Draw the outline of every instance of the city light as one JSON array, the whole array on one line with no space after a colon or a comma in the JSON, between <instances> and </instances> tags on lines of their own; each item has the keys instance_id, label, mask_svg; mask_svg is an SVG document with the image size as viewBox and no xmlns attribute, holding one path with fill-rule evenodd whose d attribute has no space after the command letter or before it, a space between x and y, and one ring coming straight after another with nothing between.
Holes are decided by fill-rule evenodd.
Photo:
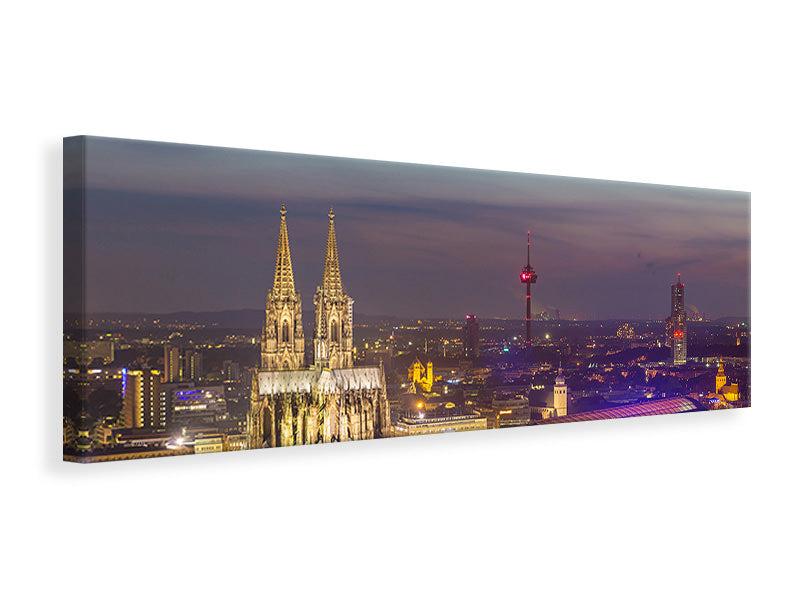
<instances>
[{"instance_id":1,"label":"city light","mask_svg":"<svg viewBox=\"0 0 800 600\"><path fill-rule=\"evenodd\" d=\"M482 280L445 267L439 274L461 278L458 287L436 304L436 291L401 280L394 281L392 303L383 306L372 297L357 314L340 278L331 210L329 226L322 281L312 307L295 287L285 223L274 217L279 243L274 279L262 283L268 303L241 328L226 327L220 316L119 316L96 322L73 339L100 340L121 350L112 360L99 357L78 363L65 351L64 447L80 458L116 453L137 457L156 451L160 455L331 442L450 431L653 414L666 410L696 411L749 405L749 327L740 316L721 317L707 294L693 296L694 283L650 272L635 289L615 278L591 280L597 292L574 297L574 252L557 253L554 230L533 258L546 278L537 287L529 236L527 262L520 272L521 290L508 270ZM726 381L708 372L709 365L729 365ZM498 265L519 259L517 246ZM690 273L703 291L700 265ZM618 293L618 306L601 305L613 293ZM694 319L704 308L712 318ZM558 337L545 330L550 325L559 329ZM316 248L323 239L302 241ZM512 230L510 245L521 242ZM418 296L431 305L413 303Z\"/></svg>"}]
</instances>

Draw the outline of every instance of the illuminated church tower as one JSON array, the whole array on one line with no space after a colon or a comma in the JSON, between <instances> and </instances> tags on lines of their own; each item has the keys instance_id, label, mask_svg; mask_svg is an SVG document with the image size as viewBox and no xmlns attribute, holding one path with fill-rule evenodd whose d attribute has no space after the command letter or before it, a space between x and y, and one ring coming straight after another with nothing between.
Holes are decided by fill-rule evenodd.
<instances>
[{"instance_id":1,"label":"illuminated church tower","mask_svg":"<svg viewBox=\"0 0 800 600\"><path fill-rule=\"evenodd\" d=\"M722 388L726 385L727 381L727 377L724 372L723 364L724 363L720 362L718 368L715 380L715 394L721 394Z\"/></svg>"},{"instance_id":2,"label":"illuminated church tower","mask_svg":"<svg viewBox=\"0 0 800 600\"><path fill-rule=\"evenodd\" d=\"M304 337L302 325L302 308L300 295L295 289L286 221L286 207L282 204L280 229L273 288L267 294L265 323L262 330L261 353L261 368L268 370L292 370L304 367Z\"/></svg>"},{"instance_id":3,"label":"illuminated church tower","mask_svg":"<svg viewBox=\"0 0 800 600\"><path fill-rule=\"evenodd\" d=\"M334 369L351 368L353 364L353 318L352 309L354 300L345 293L342 285L334 225L334 212L332 208L329 213L329 227L322 285L318 287L315 296L314 355L314 365Z\"/></svg>"},{"instance_id":4,"label":"illuminated church tower","mask_svg":"<svg viewBox=\"0 0 800 600\"><path fill-rule=\"evenodd\" d=\"M568 390L561 366L559 366L558 375L555 381L554 390L554 401L553 405L555 410L555 416L563 416L567 414L568 410Z\"/></svg>"}]
</instances>

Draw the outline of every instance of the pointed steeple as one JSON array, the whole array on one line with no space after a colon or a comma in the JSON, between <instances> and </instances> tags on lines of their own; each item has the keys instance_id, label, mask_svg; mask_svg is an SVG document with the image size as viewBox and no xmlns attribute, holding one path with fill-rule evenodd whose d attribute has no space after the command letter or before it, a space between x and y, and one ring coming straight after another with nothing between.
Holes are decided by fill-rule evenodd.
<instances>
[{"instance_id":1,"label":"pointed steeple","mask_svg":"<svg viewBox=\"0 0 800 600\"><path fill-rule=\"evenodd\" d=\"M273 295L274 299L291 297L295 295L295 289L286 221L286 211L285 204L281 205L281 220L273 289Z\"/></svg>"},{"instance_id":2,"label":"pointed steeple","mask_svg":"<svg viewBox=\"0 0 800 600\"><path fill-rule=\"evenodd\" d=\"M301 295L295 289L286 221L286 208L282 203L280 229L273 288L267 291L264 326L262 330L261 355L261 368L268 370L286 370L302 368L304 364L304 351L305 345L302 324L302 308Z\"/></svg>"},{"instance_id":3,"label":"pointed steeple","mask_svg":"<svg viewBox=\"0 0 800 600\"><path fill-rule=\"evenodd\" d=\"M329 212L329 227L323 278L322 290L324 294L332 296L343 295L343 290L340 271L334 224L334 212L332 206Z\"/></svg>"},{"instance_id":4,"label":"pointed steeple","mask_svg":"<svg viewBox=\"0 0 800 600\"><path fill-rule=\"evenodd\" d=\"M555 382L557 386L561 386L565 385L565 379L563 375L563 370L561 364L561 360L559 363L558 373Z\"/></svg>"}]
</instances>

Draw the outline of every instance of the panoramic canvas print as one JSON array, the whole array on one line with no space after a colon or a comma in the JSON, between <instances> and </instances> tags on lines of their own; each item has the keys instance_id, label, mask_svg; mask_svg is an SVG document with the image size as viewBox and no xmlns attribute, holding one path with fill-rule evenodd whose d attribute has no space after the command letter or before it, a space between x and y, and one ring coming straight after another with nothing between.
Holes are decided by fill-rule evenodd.
<instances>
[{"instance_id":1,"label":"panoramic canvas print","mask_svg":"<svg viewBox=\"0 0 800 600\"><path fill-rule=\"evenodd\" d=\"M740 192L81 136L64 139L64 252L63 457L70 462L96 462L520 427L535 435L541 425L746 407L750 405L750 194Z\"/></svg>"}]
</instances>

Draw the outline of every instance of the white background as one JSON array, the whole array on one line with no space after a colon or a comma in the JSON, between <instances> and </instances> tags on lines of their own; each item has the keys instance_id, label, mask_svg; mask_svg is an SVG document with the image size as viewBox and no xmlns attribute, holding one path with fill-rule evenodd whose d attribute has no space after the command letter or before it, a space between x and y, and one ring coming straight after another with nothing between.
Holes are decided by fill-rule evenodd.
<instances>
[{"instance_id":1,"label":"white background","mask_svg":"<svg viewBox=\"0 0 800 600\"><path fill-rule=\"evenodd\" d=\"M797 452L796 249L798 144L797 33L789 2L719 3L564 2L526 3L338 2L327 3L141 2L18 3L4 8L2 46L3 279L2 582L10 597L302 597L316 593L334 597L437 596L445 597L774 598L797 594ZM75 133L745 190L752 192L753 409L519 430L91 466L60 464L61 221L60 138Z\"/></svg>"}]
</instances>

